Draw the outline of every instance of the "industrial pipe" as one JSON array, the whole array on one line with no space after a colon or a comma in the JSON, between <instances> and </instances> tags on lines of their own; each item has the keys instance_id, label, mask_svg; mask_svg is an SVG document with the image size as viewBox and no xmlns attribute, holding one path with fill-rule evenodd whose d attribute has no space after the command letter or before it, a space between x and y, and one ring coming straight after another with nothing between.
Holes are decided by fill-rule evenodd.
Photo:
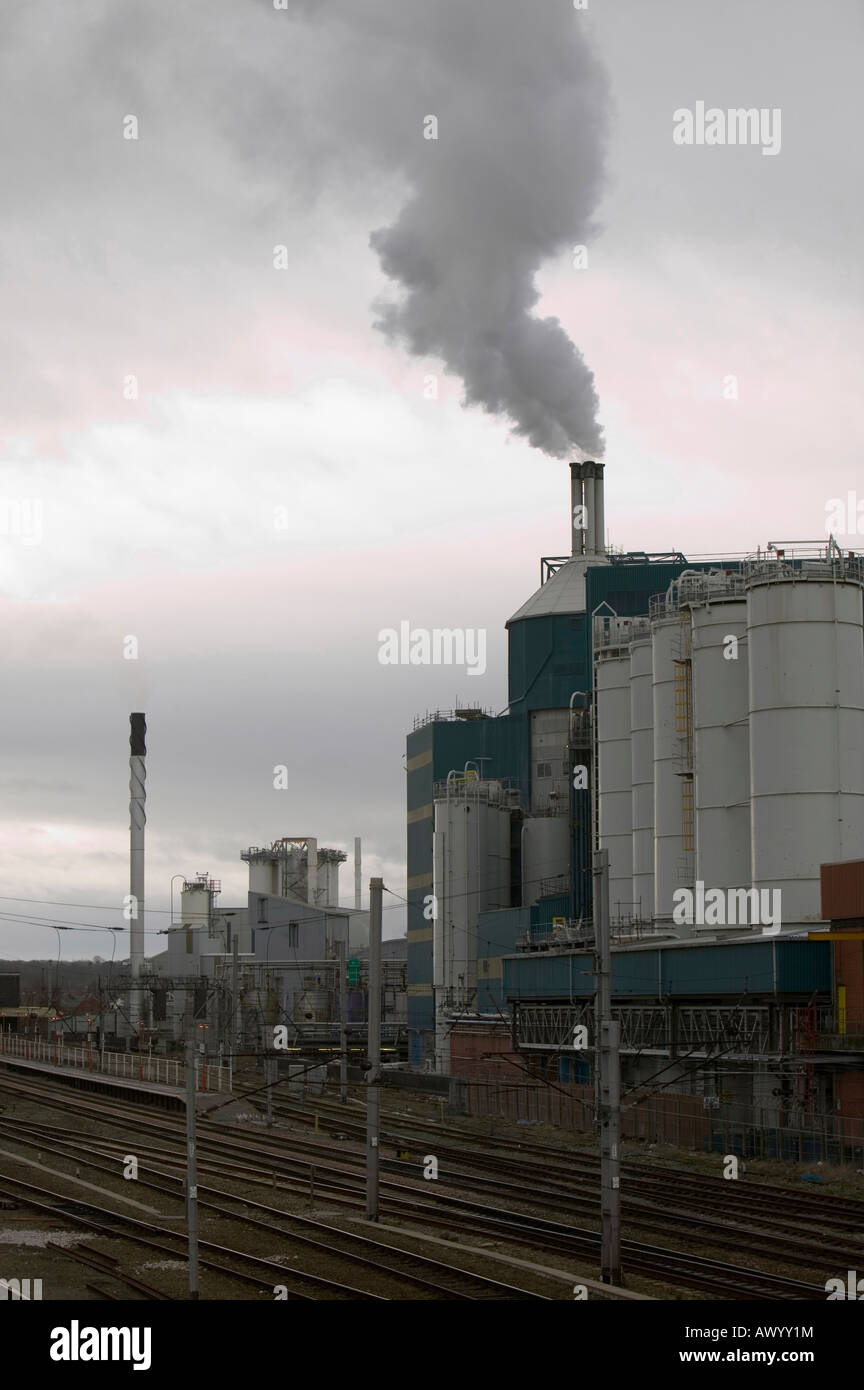
<instances>
[{"instance_id":1,"label":"industrial pipe","mask_svg":"<svg viewBox=\"0 0 864 1390\"><path fill-rule=\"evenodd\" d=\"M144 713L131 713L130 718L130 835L130 972L135 987L143 974L144 956L145 845L146 805L146 721ZM136 1030L144 1015L142 990L134 987L130 999L130 1021Z\"/></svg>"}]
</instances>

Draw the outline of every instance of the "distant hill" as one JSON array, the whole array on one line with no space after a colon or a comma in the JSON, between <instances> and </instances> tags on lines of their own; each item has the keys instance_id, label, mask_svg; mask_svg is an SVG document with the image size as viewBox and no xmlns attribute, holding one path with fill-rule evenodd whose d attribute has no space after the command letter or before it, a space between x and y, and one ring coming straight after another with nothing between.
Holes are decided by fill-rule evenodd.
<instances>
[{"instance_id":1,"label":"distant hill","mask_svg":"<svg viewBox=\"0 0 864 1390\"><path fill-rule=\"evenodd\" d=\"M107 986L110 971L128 970L128 962L119 960L113 962L96 957L88 960L61 960L59 966L59 978L56 958L52 960L0 960L0 973L17 974L21 977L21 1004L69 1006L89 996L98 996L100 979L103 986Z\"/></svg>"}]
</instances>

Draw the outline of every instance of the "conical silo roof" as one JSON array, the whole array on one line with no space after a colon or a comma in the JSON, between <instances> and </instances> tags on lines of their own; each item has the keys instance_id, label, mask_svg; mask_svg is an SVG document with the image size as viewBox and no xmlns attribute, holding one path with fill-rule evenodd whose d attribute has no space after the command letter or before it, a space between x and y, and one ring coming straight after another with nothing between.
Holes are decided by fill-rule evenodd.
<instances>
[{"instance_id":1,"label":"conical silo roof","mask_svg":"<svg viewBox=\"0 0 864 1390\"><path fill-rule=\"evenodd\" d=\"M580 556L572 558L562 565L508 620L506 626L523 619L554 615L584 613L586 605L586 557Z\"/></svg>"}]
</instances>

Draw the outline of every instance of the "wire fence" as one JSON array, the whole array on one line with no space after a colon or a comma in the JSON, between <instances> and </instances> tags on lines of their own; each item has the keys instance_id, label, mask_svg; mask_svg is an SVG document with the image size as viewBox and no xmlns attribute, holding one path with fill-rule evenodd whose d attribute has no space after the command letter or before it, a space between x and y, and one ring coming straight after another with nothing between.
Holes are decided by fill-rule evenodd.
<instances>
[{"instance_id":1,"label":"wire fence","mask_svg":"<svg viewBox=\"0 0 864 1390\"><path fill-rule=\"evenodd\" d=\"M702 1097L670 1094L643 1100L632 1094L621 1110L621 1138L747 1157L802 1163L827 1163L864 1169L864 1119L834 1116L785 1115L782 1123L774 1123L772 1114L748 1107L705 1108ZM552 1086L532 1083L462 1079L468 1112L473 1116L494 1116L525 1124L542 1124L584 1134L595 1130L595 1100L593 1086L562 1082Z\"/></svg>"},{"instance_id":2,"label":"wire fence","mask_svg":"<svg viewBox=\"0 0 864 1390\"><path fill-rule=\"evenodd\" d=\"M79 1047L23 1038L8 1034L0 1034L0 1054L35 1062L118 1077L123 1079L181 1088L185 1086L185 1064L177 1059L154 1057L142 1054L105 1051L87 1044ZM201 1061L196 1064L196 1091L201 1092L230 1092L232 1079L230 1068Z\"/></svg>"}]
</instances>

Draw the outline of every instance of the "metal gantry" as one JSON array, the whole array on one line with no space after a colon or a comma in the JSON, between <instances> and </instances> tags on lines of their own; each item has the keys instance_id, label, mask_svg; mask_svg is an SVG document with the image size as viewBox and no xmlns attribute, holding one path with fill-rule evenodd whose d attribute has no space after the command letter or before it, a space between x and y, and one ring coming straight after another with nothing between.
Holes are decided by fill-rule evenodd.
<instances>
[{"instance_id":1,"label":"metal gantry","mask_svg":"<svg viewBox=\"0 0 864 1390\"><path fill-rule=\"evenodd\" d=\"M702 1053L706 1056L721 1052L731 1059L778 1057L803 1050L800 1006L750 1005L681 1005L677 1004L615 1005L611 1013L620 1025L622 1052ZM521 1002L514 1005L513 1040L517 1050L555 1052L566 1050L576 1025L589 1021L594 1007L591 997L584 1000L557 1004ZM814 1009L815 1022L828 1034L830 1029L829 1009Z\"/></svg>"}]
</instances>

